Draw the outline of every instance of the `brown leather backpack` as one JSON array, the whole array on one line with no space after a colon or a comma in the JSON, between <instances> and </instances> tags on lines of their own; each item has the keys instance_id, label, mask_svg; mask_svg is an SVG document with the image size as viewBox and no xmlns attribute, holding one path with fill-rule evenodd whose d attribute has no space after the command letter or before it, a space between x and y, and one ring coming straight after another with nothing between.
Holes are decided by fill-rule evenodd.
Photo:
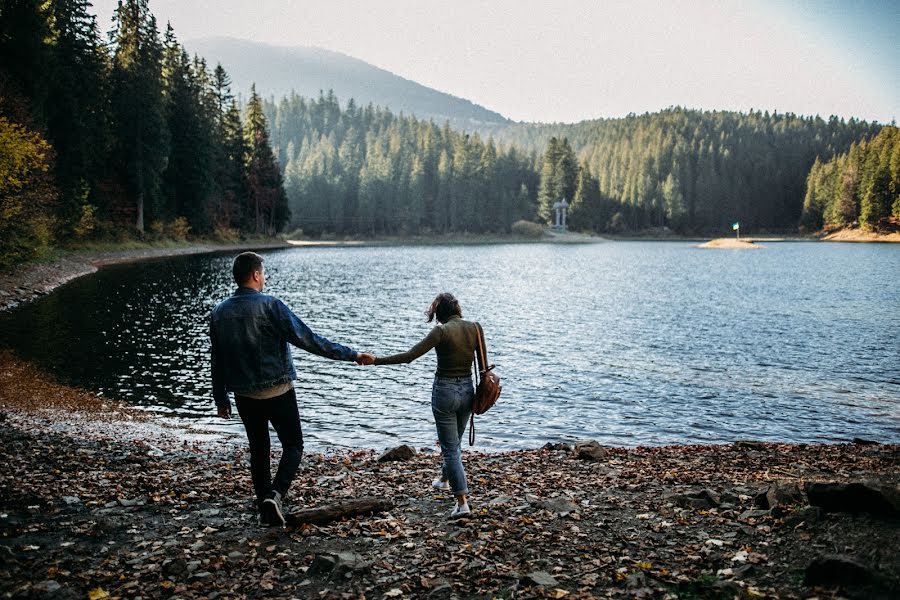
<instances>
[{"instance_id":1,"label":"brown leather backpack","mask_svg":"<svg viewBox=\"0 0 900 600\"><path fill-rule=\"evenodd\" d=\"M475 322L477 333L477 343L475 355L476 373L476 387L472 413L470 421L469 444L474 445L475 434L474 421L474 414L483 414L495 404L502 390L500 376L494 371L495 365L488 365L486 347L483 330L479 323Z\"/></svg>"}]
</instances>

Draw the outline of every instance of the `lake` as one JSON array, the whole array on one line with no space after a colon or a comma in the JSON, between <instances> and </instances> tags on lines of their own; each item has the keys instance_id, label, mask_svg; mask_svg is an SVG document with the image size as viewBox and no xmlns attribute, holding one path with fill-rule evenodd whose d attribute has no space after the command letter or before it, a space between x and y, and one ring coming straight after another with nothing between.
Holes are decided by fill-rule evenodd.
<instances>
[{"instance_id":1,"label":"lake","mask_svg":"<svg viewBox=\"0 0 900 600\"><path fill-rule=\"evenodd\" d=\"M265 252L268 292L282 298L315 332L352 347L384 355L407 349L431 330L422 313L438 291L451 291L460 299L465 317L481 321L505 390L491 412L476 419L479 450L534 448L546 443L588 438L619 446L728 442L743 439L801 442L839 442L856 437L900 443L900 246L875 244L775 243L754 251L701 250L686 242L612 242L591 244L535 244L343 247L308 247ZM215 420L209 373L208 316L214 305L232 292L231 255L205 255L114 266L72 282L44 298L0 316L0 341L62 379L138 406L229 432L241 432L240 423ZM433 351L410 365L371 368L331 361L296 350L297 388L307 448L360 447L381 448L399 443L433 447L436 439L430 412L430 387L436 360Z\"/></svg>"}]
</instances>

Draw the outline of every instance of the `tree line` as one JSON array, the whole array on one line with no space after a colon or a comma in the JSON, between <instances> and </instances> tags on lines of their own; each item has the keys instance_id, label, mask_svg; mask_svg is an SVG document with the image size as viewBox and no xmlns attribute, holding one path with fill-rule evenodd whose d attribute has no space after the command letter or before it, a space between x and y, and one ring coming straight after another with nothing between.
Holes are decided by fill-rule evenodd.
<instances>
[{"instance_id":1,"label":"tree line","mask_svg":"<svg viewBox=\"0 0 900 600\"><path fill-rule=\"evenodd\" d=\"M857 225L870 230L882 229L891 224L900 225L900 129L894 126L887 126L875 137L852 144L847 152L826 161L816 159L807 177L802 219L803 228L812 231L839 228Z\"/></svg>"},{"instance_id":2,"label":"tree line","mask_svg":"<svg viewBox=\"0 0 900 600\"><path fill-rule=\"evenodd\" d=\"M372 105L360 108L351 98L343 109L332 91L310 100L293 94L276 102L267 102L264 107L272 126L272 141L284 170L285 184L294 226L309 234L329 233L379 235L460 232L506 232L515 220L534 218L539 175L534 171L535 155L526 155L513 146L497 146L492 139L482 140L478 134L466 134L409 116L399 115Z\"/></svg>"},{"instance_id":3,"label":"tree line","mask_svg":"<svg viewBox=\"0 0 900 600\"><path fill-rule=\"evenodd\" d=\"M57 243L94 237L211 235L229 238L248 233L271 235L289 225L308 234L380 235L509 231L516 220L552 221L554 203L563 198L570 202L570 225L577 229L612 232L661 227L691 233L719 231L738 220L747 231L808 229L857 223L874 227L897 210L896 128L861 121L761 112L740 113L672 108L658 113L564 124L520 124L468 133L349 99L343 107L331 91L311 99L292 94L279 100L261 98L254 89L243 108L232 93L227 71L188 54L169 26L161 33L146 0L121 0L105 42L86 0L0 0L0 263L7 267Z\"/></svg>"},{"instance_id":4,"label":"tree line","mask_svg":"<svg viewBox=\"0 0 900 600\"><path fill-rule=\"evenodd\" d=\"M261 98L252 92L243 115L230 89L230 79L221 64L211 70L202 58L189 56L169 26L162 34L146 0L122 0L116 8L108 41L104 41L87 0L1 0L0 11L0 260L6 266L32 257L55 242L134 231L139 235L218 234L232 236L242 233L271 234L282 227L289 217L280 172L270 146Z\"/></svg>"},{"instance_id":5,"label":"tree line","mask_svg":"<svg viewBox=\"0 0 900 600\"><path fill-rule=\"evenodd\" d=\"M803 208L806 176L816 159L825 160L848 150L853 143L878 133L882 125L849 119L811 117L755 111L748 113L705 111L671 108L658 113L589 121L573 124L519 124L491 131L497 141L545 153L539 167L541 175L540 214L547 219L548 206L564 195L572 205L572 226L601 231L633 230L665 226L681 232L716 232L738 220L750 230L796 230Z\"/></svg>"}]
</instances>

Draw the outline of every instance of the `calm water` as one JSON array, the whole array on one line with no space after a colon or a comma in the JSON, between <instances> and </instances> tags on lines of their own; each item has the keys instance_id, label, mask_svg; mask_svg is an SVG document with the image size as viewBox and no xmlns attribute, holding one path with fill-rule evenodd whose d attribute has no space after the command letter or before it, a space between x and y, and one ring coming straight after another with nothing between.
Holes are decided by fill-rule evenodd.
<instances>
[{"instance_id":1,"label":"calm water","mask_svg":"<svg viewBox=\"0 0 900 600\"><path fill-rule=\"evenodd\" d=\"M320 335L380 354L405 350L429 331L422 312L437 292L449 289L461 299L466 317L481 320L505 387L500 403L478 422L478 447L489 449L536 447L547 441L592 438L611 445L724 442L747 438L802 442L847 440L855 436L900 443L900 246L777 242L757 251L698 250L687 243L619 242L588 245L519 245L415 247L300 248L266 253L268 292L278 295ZM230 255L179 258L110 268L71 283L42 300L0 317L0 340L67 380L134 404L240 432L240 425L211 419L207 319L213 305L231 293ZM432 352L410 366L360 367L295 351L304 433L310 448L345 446L380 448L400 442L431 446L435 441L429 401L435 358Z\"/></svg>"}]
</instances>

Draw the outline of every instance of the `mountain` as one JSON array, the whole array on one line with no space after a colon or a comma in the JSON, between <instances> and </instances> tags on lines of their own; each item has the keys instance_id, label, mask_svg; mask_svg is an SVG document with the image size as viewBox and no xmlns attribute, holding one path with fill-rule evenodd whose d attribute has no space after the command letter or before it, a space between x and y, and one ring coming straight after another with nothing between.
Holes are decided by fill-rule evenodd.
<instances>
[{"instance_id":1,"label":"mountain","mask_svg":"<svg viewBox=\"0 0 900 600\"><path fill-rule=\"evenodd\" d=\"M204 57L211 69L220 62L232 79L232 91L246 98L253 83L263 97L275 96L276 100L294 91L299 95L313 98L331 89L343 104L352 97L360 105L372 104L389 108L392 112L413 115L421 119L431 119L440 124L448 120L453 128L469 130L489 128L510 123L508 119L500 114L466 100L419 84L355 58L340 53L313 47L284 47L231 38L216 37L193 40L185 44L188 51Z\"/></svg>"}]
</instances>

